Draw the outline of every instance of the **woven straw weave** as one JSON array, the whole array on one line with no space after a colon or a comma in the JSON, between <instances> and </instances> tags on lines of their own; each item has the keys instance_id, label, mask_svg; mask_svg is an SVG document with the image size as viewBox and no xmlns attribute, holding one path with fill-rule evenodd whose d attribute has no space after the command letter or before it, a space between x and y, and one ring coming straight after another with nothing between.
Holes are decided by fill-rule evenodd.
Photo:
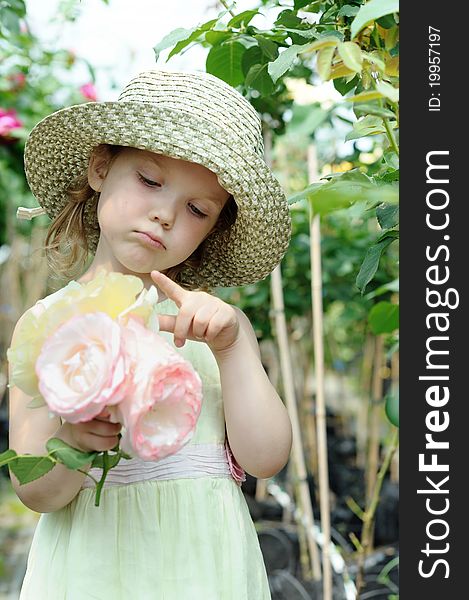
<instances>
[{"instance_id":1,"label":"woven straw weave","mask_svg":"<svg viewBox=\"0 0 469 600\"><path fill-rule=\"evenodd\" d=\"M92 149L102 143L134 147L201 164L215 173L221 186L234 197L238 207L236 222L228 231L211 235L206 242L206 250L199 269L186 269L182 274L184 282L191 286L236 286L254 282L267 276L280 261L287 249L291 227L288 205L283 191L263 159L263 146L260 120L255 110L241 94L221 80L207 73L162 71L152 70L140 74L129 83L116 102L88 103L65 108L45 118L32 130L25 147L25 171L32 192L50 217L54 218L68 200L65 190L76 176L86 172ZM85 222L90 249L94 252L99 238L99 228L95 212L85 209Z\"/></svg>"}]
</instances>

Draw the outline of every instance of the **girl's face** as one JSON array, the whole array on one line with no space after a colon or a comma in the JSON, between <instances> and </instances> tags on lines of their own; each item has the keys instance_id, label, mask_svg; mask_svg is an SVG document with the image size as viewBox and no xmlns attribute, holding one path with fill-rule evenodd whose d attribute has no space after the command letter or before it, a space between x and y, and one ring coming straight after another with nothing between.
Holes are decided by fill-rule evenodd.
<instances>
[{"instance_id":1,"label":"girl's face","mask_svg":"<svg viewBox=\"0 0 469 600\"><path fill-rule=\"evenodd\" d=\"M201 165L134 148L124 148L111 164L98 156L92 156L88 172L89 183L93 189L101 192L96 213L101 231L96 253L90 270L103 265L109 270L138 275L146 283L153 284L149 274L152 270L164 271L186 260L211 232L229 195L220 185L215 174ZM157 238L157 244L151 243L145 232Z\"/></svg>"}]
</instances>

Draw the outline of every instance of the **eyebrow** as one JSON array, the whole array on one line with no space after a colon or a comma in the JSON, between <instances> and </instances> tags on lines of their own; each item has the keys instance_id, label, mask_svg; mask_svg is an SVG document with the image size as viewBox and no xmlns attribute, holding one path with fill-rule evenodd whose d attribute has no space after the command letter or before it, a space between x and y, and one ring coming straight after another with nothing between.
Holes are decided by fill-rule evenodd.
<instances>
[{"instance_id":1,"label":"eyebrow","mask_svg":"<svg viewBox=\"0 0 469 600\"><path fill-rule=\"evenodd\" d=\"M153 162L159 167L164 170L166 170L164 165L162 161L153 153L152 154L148 154L145 158Z\"/></svg>"}]
</instances>

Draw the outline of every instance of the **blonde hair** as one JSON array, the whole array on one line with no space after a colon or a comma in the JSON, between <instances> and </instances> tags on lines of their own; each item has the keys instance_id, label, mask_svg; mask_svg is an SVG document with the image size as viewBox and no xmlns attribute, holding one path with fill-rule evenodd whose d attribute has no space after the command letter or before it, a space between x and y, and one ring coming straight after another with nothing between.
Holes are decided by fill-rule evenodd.
<instances>
[{"instance_id":1,"label":"blonde hair","mask_svg":"<svg viewBox=\"0 0 469 600\"><path fill-rule=\"evenodd\" d=\"M85 208L91 202L94 213L97 209L100 194L91 188L88 181L88 173L86 172L74 179L66 190L69 200L51 222L44 243L44 249L49 269L55 278L64 279L76 279L83 273L90 255L90 250L86 234L85 221ZM200 266L208 236L190 256L185 261L166 270L165 274L172 279L182 285L181 278L181 272L188 267L196 270ZM237 206L231 194L222 210L212 233L224 231L230 228L236 220L237 212ZM95 148L94 152L100 153L107 152L110 156L109 167L123 149L123 146L101 144Z\"/></svg>"}]
</instances>

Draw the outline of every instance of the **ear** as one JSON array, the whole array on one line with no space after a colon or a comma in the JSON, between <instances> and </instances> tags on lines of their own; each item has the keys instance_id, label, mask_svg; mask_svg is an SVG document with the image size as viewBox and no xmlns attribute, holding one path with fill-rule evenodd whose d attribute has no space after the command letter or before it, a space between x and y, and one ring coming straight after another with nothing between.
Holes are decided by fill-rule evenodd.
<instances>
[{"instance_id":1,"label":"ear","mask_svg":"<svg viewBox=\"0 0 469 600\"><path fill-rule=\"evenodd\" d=\"M91 188L98 192L100 191L109 169L111 158L110 152L106 146L101 145L94 149L91 155L88 167L88 181Z\"/></svg>"}]
</instances>

